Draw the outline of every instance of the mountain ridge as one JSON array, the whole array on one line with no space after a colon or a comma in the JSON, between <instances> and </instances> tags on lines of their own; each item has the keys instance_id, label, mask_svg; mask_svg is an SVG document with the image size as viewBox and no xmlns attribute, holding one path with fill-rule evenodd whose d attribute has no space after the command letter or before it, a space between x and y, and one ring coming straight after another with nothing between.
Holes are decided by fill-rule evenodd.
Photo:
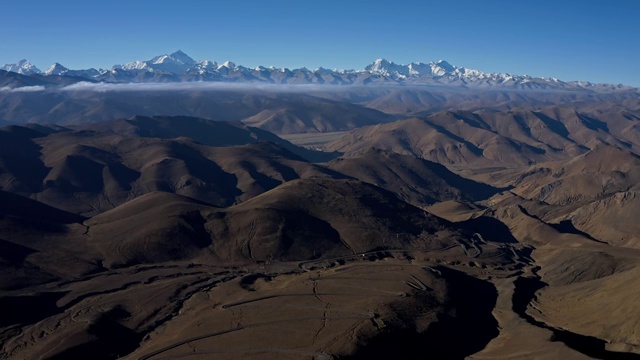
<instances>
[{"instance_id":1,"label":"mountain ridge","mask_svg":"<svg viewBox=\"0 0 640 360\"><path fill-rule=\"evenodd\" d=\"M99 82L174 82L207 81L252 82L286 84L371 85L375 84L450 85L477 88L503 88L543 90L556 89L563 90L592 90L601 91L634 88L629 86L609 84L596 84L586 81L564 81L554 78L484 72L478 70L455 66L443 60L428 63L414 62L407 64L398 64L381 58L359 70L331 70L321 67L311 70L304 67L294 69L258 66L253 69L227 61L221 64L215 61L205 60L195 60L179 49L173 53L159 55L144 61L137 60L129 63L113 65L110 69L91 69L74 70L68 69L58 63L53 64L47 71L41 71L26 60L2 66L0 70L15 72L25 75L67 75L76 76Z\"/></svg>"}]
</instances>

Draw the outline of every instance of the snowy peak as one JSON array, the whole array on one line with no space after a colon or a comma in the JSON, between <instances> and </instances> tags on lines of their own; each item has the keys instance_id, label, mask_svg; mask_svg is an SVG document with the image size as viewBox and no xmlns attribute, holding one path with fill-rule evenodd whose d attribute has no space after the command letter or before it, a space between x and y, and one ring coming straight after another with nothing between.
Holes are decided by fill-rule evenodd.
<instances>
[{"instance_id":1,"label":"snowy peak","mask_svg":"<svg viewBox=\"0 0 640 360\"><path fill-rule=\"evenodd\" d=\"M70 71L69 70L69 69L58 63L55 63L45 71L44 72L43 74L48 76L49 75L62 75Z\"/></svg>"},{"instance_id":2,"label":"snowy peak","mask_svg":"<svg viewBox=\"0 0 640 360\"><path fill-rule=\"evenodd\" d=\"M204 74L216 71L218 67L218 63L214 61L205 60L201 61L197 61L194 66L190 71L195 71L195 72L200 74Z\"/></svg>"},{"instance_id":3,"label":"snowy peak","mask_svg":"<svg viewBox=\"0 0 640 360\"><path fill-rule=\"evenodd\" d=\"M42 72L36 66L32 64L26 59L21 59L18 63L12 64L6 64L0 68L0 70L3 70L18 73L24 75L38 74Z\"/></svg>"},{"instance_id":4,"label":"snowy peak","mask_svg":"<svg viewBox=\"0 0 640 360\"><path fill-rule=\"evenodd\" d=\"M435 66L444 70L447 72L452 72L456 70L457 68L446 61L442 60L438 60L440 61L435 62Z\"/></svg>"},{"instance_id":5,"label":"snowy peak","mask_svg":"<svg viewBox=\"0 0 640 360\"><path fill-rule=\"evenodd\" d=\"M537 90L548 89L615 91L629 88L621 85L594 84L587 82L566 82L549 78L513 75L504 73L487 73L477 70L455 66L443 60L432 62L414 62L407 64L398 64L383 58L378 59L361 70L331 70L320 66L313 71L306 68L293 69L258 66L249 68L227 61L221 64L207 60L195 60L181 50L172 53L160 55L145 61L136 61L121 65L116 65L108 70L87 69L83 70L70 70L58 63L54 64L42 74L46 76L53 75L73 76L94 81L125 83L130 82L158 82L207 81L258 82L284 84L328 84L339 85L412 84L419 85L432 84L479 88L504 88ZM26 75L42 73L35 66L25 59L17 63L4 65L1 70L11 71Z\"/></svg>"},{"instance_id":6,"label":"snowy peak","mask_svg":"<svg viewBox=\"0 0 640 360\"><path fill-rule=\"evenodd\" d=\"M389 70L390 67L395 64L383 58L380 58L375 60L372 64L366 66L364 70L375 72L383 71L385 70Z\"/></svg>"},{"instance_id":7,"label":"snowy peak","mask_svg":"<svg viewBox=\"0 0 640 360\"><path fill-rule=\"evenodd\" d=\"M430 64L428 64L419 62L417 63L412 63L407 66L408 72L410 76L414 76L415 77L420 76L424 74L432 74L432 68Z\"/></svg>"},{"instance_id":8,"label":"snowy peak","mask_svg":"<svg viewBox=\"0 0 640 360\"><path fill-rule=\"evenodd\" d=\"M175 61L182 64L192 66L196 64L196 61L192 58L180 50L177 51L169 55L169 59L170 58Z\"/></svg>"},{"instance_id":9,"label":"snowy peak","mask_svg":"<svg viewBox=\"0 0 640 360\"><path fill-rule=\"evenodd\" d=\"M218 69L223 68L232 69L236 68L236 64L230 61L227 61L218 67Z\"/></svg>"},{"instance_id":10,"label":"snowy peak","mask_svg":"<svg viewBox=\"0 0 640 360\"><path fill-rule=\"evenodd\" d=\"M114 69L135 70L141 70L147 67L147 63L142 61L135 61L122 65L117 65L112 68Z\"/></svg>"},{"instance_id":11,"label":"snowy peak","mask_svg":"<svg viewBox=\"0 0 640 360\"><path fill-rule=\"evenodd\" d=\"M443 60L428 63L416 62L405 65L400 65L384 59L378 59L366 67L364 71L398 80L407 81L415 81L422 80L422 82L433 80L440 82L444 81L445 83L458 82L465 84L473 83L477 80L489 77L501 77L506 78L508 74L486 74L480 71L455 66Z\"/></svg>"},{"instance_id":12,"label":"snowy peak","mask_svg":"<svg viewBox=\"0 0 640 360\"><path fill-rule=\"evenodd\" d=\"M411 63L407 65L400 65L385 59L378 59L366 67L365 70L375 74L391 77L397 79L417 78L426 76L435 77L440 77L449 75L457 69L446 62L442 61L435 63L420 63L422 62Z\"/></svg>"},{"instance_id":13,"label":"snowy peak","mask_svg":"<svg viewBox=\"0 0 640 360\"><path fill-rule=\"evenodd\" d=\"M332 70L321 67L319 67L314 70L314 73L318 74L327 75L332 75L334 72Z\"/></svg>"},{"instance_id":14,"label":"snowy peak","mask_svg":"<svg viewBox=\"0 0 640 360\"><path fill-rule=\"evenodd\" d=\"M192 68L197 66L198 64L195 60L180 50L173 53L156 56L149 60L145 61L135 61L119 66L114 66L112 70L120 69L129 70L141 70L151 72L160 72L180 74L184 74Z\"/></svg>"},{"instance_id":15,"label":"snowy peak","mask_svg":"<svg viewBox=\"0 0 640 360\"><path fill-rule=\"evenodd\" d=\"M187 66L192 66L196 64L196 61L184 53L180 51L170 54L166 54L154 57L146 63L157 64L179 64Z\"/></svg>"},{"instance_id":16,"label":"snowy peak","mask_svg":"<svg viewBox=\"0 0 640 360\"><path fill-rule=\"evenodd\" d=\"M365 70L382 75L387 75L387 76L396 74L397 75L401 75L405 76L408 75L408 68L403 65L398 65L385 59L380 58L376 60L371 64L366 67L365 66Z\"/></svg>"},{"instance_id":17,"label":"snowy peak","mask_svg":"<svg viewBox=\"0 0 640 360\"><path fill-rule=\"evenodd\" d=\"M450 76L455 74L457 70L462 70L442 60L437 62L423 63L419 62L406 65L399 65L385 59L377 59L371 64L365 67L365 71L370 71L370 72L385 76L390 76L396 78L412 78L428 76L437 77Z\"/></svg>"}]
</instances>

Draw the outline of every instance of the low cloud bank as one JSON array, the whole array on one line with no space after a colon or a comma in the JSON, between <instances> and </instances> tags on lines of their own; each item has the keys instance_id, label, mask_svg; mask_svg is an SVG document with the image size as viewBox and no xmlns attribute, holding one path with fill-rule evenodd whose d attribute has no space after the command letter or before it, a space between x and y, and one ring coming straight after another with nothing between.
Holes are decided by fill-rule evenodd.
<instances>
[{"instance_id":1,"label":"low cloud bank","mask_svg":"<svg viewBox=\"0 0 640 360\"><path fill-rule=\"evenodd\" d=\"M7 86L3 87L0 87L0 92L18 93L21 92L35 92L44 91L46 87L42 86L26 86L14 88Z\"/></svg>"},{"instance_id":2,"label":"low cloud bank","mask_svg":"<svg viewBox=\"0 0 640 360\"><path fill-rule=\"evenodd\" d=\"M292 92L304 92L316 90L339 89L353 88L355 86L347 85L295 84L241 83L219 82L188 82L166 83L102 83L81 82L62 87L60 90L65 91L82 91L105 92L130 91L183 91L206 90L258 90L269 91Z\"/></svg>"}]
</instances>

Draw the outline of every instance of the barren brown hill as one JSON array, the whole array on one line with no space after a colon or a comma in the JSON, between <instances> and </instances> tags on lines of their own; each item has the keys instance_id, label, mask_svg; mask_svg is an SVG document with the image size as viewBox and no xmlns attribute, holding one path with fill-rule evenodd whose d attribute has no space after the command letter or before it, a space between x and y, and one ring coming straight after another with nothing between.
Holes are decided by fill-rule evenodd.
<instances>
[{"instance_id":1,"label":"barren brown hill","mask_svg":"<svg viewBox=\"0 0 640 360\"><path fill-rule=\"evenodd\" d=\"M19 192L28 193L36 191L41 187L41 180L45 176L47 171L40 157L40 148L33 140L46 135L33 129L26 128L21 126L9 126L0 128L0 188L10 192Z\"/></svg>"},{"instance_id":2,"label":"barren brown hill","mask_svg":"<svg viewBox=\"0 0 640 360\"><path fill-rule=\"evenodd\" d=\"M383 188L396 194L403 200L418 206L423 206L449 200L479 200L487 198L499 191L491 186L460 177L440 164L406 155L380 150L372 149L357 157L338 158L326 164L327 167L360 180Z\"/></svg>"},{"instance_id":3,"label":"barren brown hill","mask_svg":"<svg viewBox=\"0 0 640 360\"><path fill-rule=\"evenodd\" d=\"M152 191L165 191L188 195L195 197L202 196L204 201L217 205L233 203L235 196L240 195L240 191L235 190L235 178L221 170L215 163L204 156L197 148L201 146L188 139L167 140L127 137L111 133L98 133L90 131L60 133L41 139L42 157L48 172L41 181L42 186L40 191L35 192L40 201L77 213L94 214L107 210L145 193Z\"/></svg>"},{"instance_id":4,"label":"barren brown hill","mask_svg":"<svg viewBox=\"0 0 640 360\"><path fill-rule=\"evenodd\" d=\"M504 111L489 110L442 112L425 117L397 121L393 123L363 128L327 145L326 149L348 153L360 153L369 148L377 148L415 156L445 164L472 164L477 167L493 165L512 166L572 158L603 144L625 148L635 152L640 151L634 129L640 126L640 117L632 111L601 111L595 115L569 108L551 107L537 111L514 110Z\"/></svg>"},{"instance_id":5,"label":"barren brown hill","mask_svg":"<svg viewBox=\"0 0 640 360\"><path fill-rule=\"evenodd\" d=\"M275 259L304 260L309 258L351 254L383 248L399 249L416 247L409 242L424 241L418 248L438 248L453 240L445 238L439 240L434 237L435 233L450 231L447 224L422 211L396 199L394 195L373 186L350 180L328 180L316 179L289 182L242 205L223 210L195 200L170 193L154 192L141 196L85 221L82 217L59 210L27 198L1 191L2 198L0 238L6 251L3 262L10 269L18 271L18 275L7 277L17 281L11 286L19 286L20 272L29 271L33 260L38 262L37 268L49 274L65 273L68 265L76 267L70 274L85 273L101 269L126 266L143 263L157 263L173 260L207 258L225 263ZM64 259L64 265L56 259Z\"/></svg>"},{"instance_id":6,"label":"barren brown hill","mask_svg":"<svg viewBox=\"0 0 640 360\"><path fill-rule=\"evenodd\" d=\"M576 156L600 144L606 144L628 149L635 152L639 150L636 136L632 130L640 125L640 114L636 111L616 109L600 108L581 110L574 108L555 106L551 106L536 110L525 110L516 108L505 111L500 111L493 109L484 109L471 112L467 111L454 111L455 121L445 116L429 116L434 122L451 132L465 139L472 139L475 135L473 129L483 129L496 133L503 137L543 150L549 159L553 159L553 153L561 150L561 158L567 158Z\"/></svg>"},{"instance_id":7,"label":"barren brown hill","mask_svg":"<svg viewBox=\"0 0 640 360\"><path fill-rule=\"evenodd\" d=\"M310 161L328 161L338 155L305 149L294 145L268 131L245 125L239 122L231 121L215 121L207 119L183 116L155 116L151 117L139 116L134 116L127 119L122 119L100 122L74 127L78 129L112 132L128 136L148 137L152 138L171 139L182 137L190 138L202 144L216 147L242 145L260 142L269 142L277 144L298 155Z\"/></svg>"},{"instance_id":8,"label":"barren brown hill","mask_svg":"<svg viewBox=\"0 0 640 360\"><path fill-rule=\"evenodd\" d=\"M356 155L361 154L372 148L380 149L413 156L447 165L456 164L473 164L479 166L485 166L498 164L523 165L556 157L557 151L553 151L549 154L544 150L501 136L489 130L467 124L454 113L447 112L437 114L427 118L416 118L398 121L388 124L362 128L358 129L336 141L327 145L326 149L330 151L339 151L349 155ZM453 132L437 123L449 122L451 127L456 127Z\"/></svg>"},{"instance_id":9,"label":"barren brown hill","mask_svg":"<svg viewBox=\"0 0 640 360\"><path fill-rule=\"evenodd\" d=\"M626 110L618 108L598 108L596 105L593 109L581 110L563 107L549 107L532 113L537 117L552 126L557 126L561 135L566 133L566 137L580 146L592 149L599 144L606 144L628 149L637 153L639 150L637 133L633 130L639 128L640 114L637 110Z\"/></svg>"},{"instance_id":10,"label":"barren brown hill","mask_svg":"<svg viewBox=\"0 0 640 360\"><path fill-rule=\"evenodd\" d=\"M258 130L233 121L225 122L185 116L155 116L151 117L141 116L134 116L129 118L106 121L73 127L79 130L90 130L104 132L112 132L131 137L157 138L164 139L174 139L180 137L187 137L206 145L213 146L228 146L241 145L263 141L278 141L284 145L285 141L267 132Z\"/></svg>"},{"instance_id":11,"label":"barren brown hill","mask_svg":"<svg viewBox=\"0 0 640 360\"><path fill-rule=\"evenodd\" d=\"M479 350L499 332L491 312L496 295L493 285L437 263L464 264L473 258L481 269L518 265L499 243L475 244L478 254L466 248L470 238L446 222L397 199L394 194L360 181L312 178L290 181L239 205L224 210L182 196L159 192L149 193L78 224L71 219L66 235L73 247L40 248L42 253L59 266L77 251L95 261L96 274L77 273L73 278L38 287L38 292L27 295L10 292L0 294L2 305L31 304L38 312L19 312L3 318L2 328L22 329L18 332L3 332L0 356L5 358L26 357L78 357L99 353L99 358L110 358L133 353L132 358L180 355L183 343L225 335L230 326L236 331L222 351L230 356L245 357L248 339L256 337L253 328L270 331L287 323L314 327L313 345L303 340L309 335L273 337L269 352L300 355L300 340L306 353L329 353L342 356L369 357L371 352L391 354L399 338L405 338L403 354L426 347L431 354L450 354L443 344L461 335L474 338L454 351L460 358ZM225 320L241 308L244 315L240 327ZM198 356L207 358L210 341L194 345ZM346 263L337 270L322 269ZM474 292L473 301L465 293L470 289ZM252 346L265 346L253 339Z\"/></svg>"},{"instance_id":12,"label":"barren brown hill","mask_svg":"<svg viewBox=\"0 0 640 360\"><path fill-rule=\"evenodd\" d=\"M607 145L599 145L584 154L567 161L561 161L538 164L527 168L494 173L481 177L495 183L499 178L506 184L514 187L512 191L522 197L542 201L549 204L560 205L603 199L616 193L636 190L640 181L640 157L630 151Z\"/></svg>"},{"instance_id":13,"label":"barren brown hill","mask_svg":"<svg viewBox=\"0 0 640 360\"><path fill-rule=\"evenodd\" d=\"M638 191L626 191L617 193L596 201L591 202L581 207L567 215L565 221L569 221L577 229L588 234L594 238L616 246L636 248L640 248L640 224L637 220L640 212L640 203L638 195Z\"/></svg>"},{"instance_id":14,"label":"barren brown hill","mask_svg":"<svg viewBox=\"0 0 640 360\"><path fill-rule=\"evenodd\" d=\"M492 91L448 91L426 86L422 88L313 88L313 96L280 92L247 91L185 92L68 92L48 90L39 95L0 94L0 115L23 121L62 119L70 123L90 121L110 113L120 120L69 126L13 126L0 129L0 310L0 359L126 358L148 360L175 358L370 359L374 358L535 359L639 358L640 344L636 328L640 243L638 222L640 174L638 101L633 93L605 93ZM184 116L129 116L129 112L148 106L143 115L196 113L222 120L248 119L263 127L295 132L343 129L389 120L388 116L362 107L368 104L398 114L416 113L414 118L356 129L327 148L346 153L341 157L302 150L264 130L233 121L221 122Z\"/></svg>"},{"instance_id":15,"label":"barren brown hill","mask_svg":"<svg viewBox=\"0 0 640 360\"><path fill-rule=\"evenodd\" d=\"M389 122L393 117L375 110L343 102L328 100L319 101L315 98L305 97L297 100L293 99L285 101L281 104L267 108L252 116L241 120L246 124L276 133L286 134L295 133L343 131L374 124Z\"/></svg>"},{"instance_id":16,"label":"barren brown hill","mask_svg":"<svg viewBox=\"0 0 640 360\"><path fill-rule=\"evenodd\" d=\"M2 275L0 283L1 290L19 289L61 279L68 279L103 270L99 260L99 254L88 245L82 235L84 228L81 224L86 218L63 211L27 198L0 190L0 271Z\"/></svg>"},{"instance_id":17,"label":"barren brown hill","mask_svg":"<svg viewBox=\"0 0 640 360\"><path fill-rule=\"evenodd\" d=\"M79 216L64 212L20 196L2 192L6 206L1 214L3 221L1 237L13 244L40 252L46 257L56 254L62 258L77 256L79 260L92 264L93 269L111 268L179 260L195 260L225 264L273 260L298 261L347 255L383 249L424 249L431 250L449 246L462 235L447 222L397 199L392 193L359 181L313 178L290 181L244 203L227 209L216 208L194 199L166 192L150 192L86 220ZM46 263L55 265L57 260L51 257ZM77 254L82 248L85 254Z\"/></svg>"},{"instance_id":18,"label":"barren brown hill","mask_svg":"<svg viewBox=\"0 0 640 360\"><path fill-rule=\"evenodd\" d=\"M439 248L452 241L457 235L447 222L399 200L391 193L371 185L353 180L316 179L292 180L272 190L230 209L224 217L214 219L211 227L215 237L237 242L244 256L261 260L276 259L312 258L326 254L341 255L355 254L380 249L402 249L416 246L428 249Z\"/></svg>"},{"instance_id":19,"label":"barren brown hill","mask_svg":"<svg viewBox=\"0 0 640 360\"><path fill-rule=\"evenodd\" d=\"M267 104L278 101L276 95L256 92L224 91L151 91L143 92L135 91L115 91L99 92L78 90L80 91L53 91L42 93L2 93L0 104L0 118L20 123L77 124L104 121L121 118L127 118L135 115L154 116L191 116L209 118L226 121L237 121L256 114Z\"/></svg>"},{"instance_id":20,"label":"barren brown hill","mask_svg":"<svg viewBox=\"0 0 640 360\"><path fill-rule=\"evenodd\" d=\"M72 125L104 121L120 118L128 118L135 115L152 116L186 116L206 118L222 121L240 121L246 119L247 123L278 133L346 130L363 125L389 121L392 117L382 112L356 104L299 93L294 90L287 92L287 88L274 91L262 91L249 86L241 90L173 90L169 84L167 89L156 91L128 91L125 86L120 90L102 92L88 91L66 91L54 90L35 93L0 93L0 119L20 124L31 123Z\"/></svg>"},{"instance_id":21,"label":"barren brown hill","mask_svg":"<svg viewBox=\"0 0 640 360\"><path fill-rule=\"evenodd\" d=\"M453 95L450 93L425 90L421 90L417 89L396 89L390 90L385 94L379 96L373 100L366 103L368 107L392 114L412 114L423 111L438 111L445 107L448 100Z\"/></svg>"},{"instance_id":22,"label":"barren brown hill","mask_svg":"<svg viewBox=\"0 0 640 360\"><path fill-rule=\"evenodd\" d=\"M338 173L310 163L276 144L256 141L244 126L193 119L164 119L170 122L185 123L192 121L211 131L219 129L218 137L227 138L225 144L249 144L242 146L216 147L205 145L184 137L164 140L158 138L120 135L113 132L88 130L66 131L46 135L37 131L20 127L6 128L0 134L4 140L0 146L0 177L2 189L37 199L42 202L74 213L92 215L108 210L140 195L154 191L172 192L201 200L216 206L228 206L248 199L287 181L301 177L346 177ZM139 127L132 127L129 121L110 123L123 133L141 131ZM163 120L144 119L156 124L163 124ZM210 143L216 143L213 134ZM224 132L231 127L232 133ZM158 130L163 135L170 136Z\"/></svg>"},{"instance_id":23,"label":"barren brown hill","mask_svg":"<svg viewBox=\"0 0 640 360\"><path fill-rule=\"evenodd\" d=\"M528 309L528 313L539 321L577 333L603 340L604 347L609 353L604 352L604 358L610 358L626 356L635 359L640 348L640 339L638 335L636 321L640 315L633 299L638 297L638 275L640 271L637 261L638 252L626 250L626 254L620 253L607 253L603 256L613 269L590 280L555 286L547 287L538 292L537 298ZM599 269L604 261L595 261L582 258L586 262L594 262ZM570 256L575 258L578 254L574 253ZM610 296L601 296L606 293Z\"/></svg>"},{"instance_id":24,"label":"barren brown hill","mask_svg":"<svg viewBox=\"0 0 640 360\"><path fill-rule=\"evenodd\" d=\"M131 266L135 264L160 263L175 260L192 259L200 255L211 245L212 239L205 228L206 214L216 210L212 207L189 198L174 194L162 192L151 192L94 217L86 221L86 237L103 255L103 264L108 268Z\"/></svg>"},{"instance_id":25,"label":"barren brown hill","mask_svg":"<svg viewBox=\"0 0 640 360\"><path fill-rule=\"evenodd\" d=\"M634 296L639 254L637 249L628 248L637 246L637 240L629 231L634 228L630 223L632 215L622 215L623 210L633 211L635 199L632 192L615 194L603 200L588 202L573 213L568 222L557 223L555 217L571 211L572 207L552 205L523 198L511 193L506 192L495 196L488 203L492 208L483 211L477 210L470 216L489 216L501 221L519 243L528 245L532 250L531 257L539 268L529 269L531 273L514 282L513 309L531 324L551 330L556 338L586 355L598 358L636 358L639 344L633 325L636 315L629 299ZM515 350L508 344L522 331L532 337L535 329L525 330L527 326L513 322L508 325L510 335L477 355L478 359L500 358ZM468 208L430 207L436 211L470 213ZM600 241L604 236L618 240L607 243ZM608 309L605 316L590 313ZM524 304L518 305L520 297L524 297ZM526 353L535 353L535 349L528 349ZM603 287L607 289L605 297L602 292ZM553 221L543 220L545 215ZM551 350L546 344L542 349ZM553 357L548 354L541 358ZM593 234L601 235L594 238Z\"/></svg>"}]
</instances>

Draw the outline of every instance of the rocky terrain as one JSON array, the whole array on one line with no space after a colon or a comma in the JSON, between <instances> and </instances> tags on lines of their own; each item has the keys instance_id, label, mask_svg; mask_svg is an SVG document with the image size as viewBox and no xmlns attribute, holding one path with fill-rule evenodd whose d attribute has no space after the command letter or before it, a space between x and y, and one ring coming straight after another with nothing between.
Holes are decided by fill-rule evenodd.
<instances>
[{"instance_id":1,"label":"rocky terrain","mask_svg":"<svg viewBox=\"0 0 640 360\"><path fill-rule=\"evenodd\" d=\"M640 174L640 102L635 89L572 88L550 92L531 90L373 87L286 89L105 90L70 91L52 88L74 84L72 77L90 76L56 66L43 75L0 72L2 87L43 86L35 91L0 90L0 186L0 359L96 359L239 358L319 359L424 358L453 359L558 358L640 359L637 298L640 246L637 218ZM404 83L425 80L415 72L473 74L462 68L447 68L445 63L400 65L379 61L366 70L369 75ZM125 70L161 77L147 62L111 69L113 77Z\"/></svg>"}]
</instances>

